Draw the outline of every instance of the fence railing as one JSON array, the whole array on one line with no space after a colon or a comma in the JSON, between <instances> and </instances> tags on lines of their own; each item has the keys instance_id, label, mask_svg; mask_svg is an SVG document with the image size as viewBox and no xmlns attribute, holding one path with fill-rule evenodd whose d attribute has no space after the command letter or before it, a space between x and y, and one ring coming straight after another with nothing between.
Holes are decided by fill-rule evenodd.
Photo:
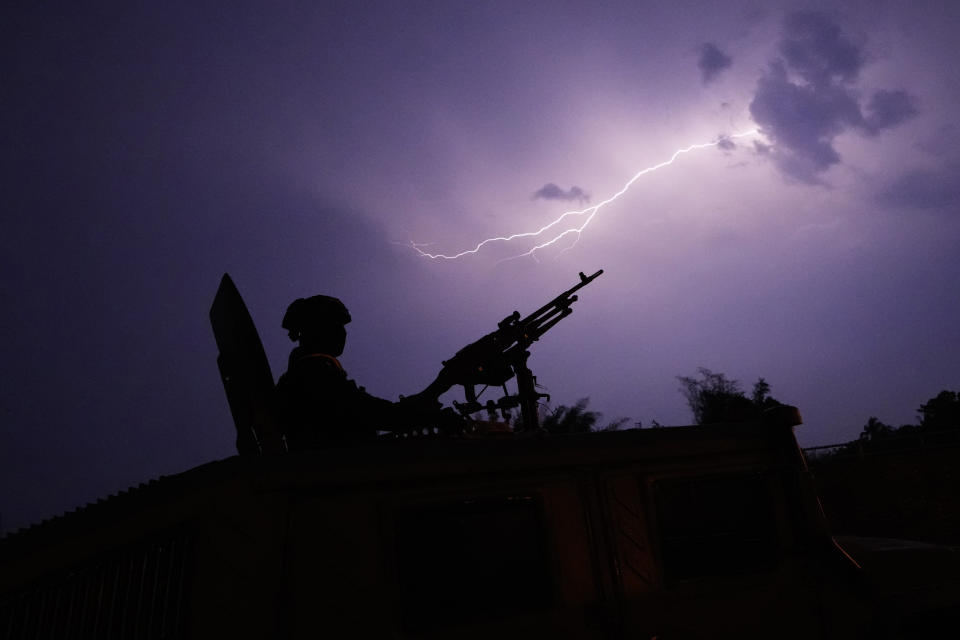
<instances>
[{"instance_id":1,"label":"fence railing","mask_svg":"<svg viewBox=\"0 0 960 640\"><path fill-rule=\"evenodd\" d=\"M954 429L945 431L927 432L916 432L872 439L859 439L842 443L801 448L808 461L815 461L833 457L857 457L862 458L873 455L884 454L923 449L938 449L960 445L960 429Z\"/></svg>"}]
</instances>

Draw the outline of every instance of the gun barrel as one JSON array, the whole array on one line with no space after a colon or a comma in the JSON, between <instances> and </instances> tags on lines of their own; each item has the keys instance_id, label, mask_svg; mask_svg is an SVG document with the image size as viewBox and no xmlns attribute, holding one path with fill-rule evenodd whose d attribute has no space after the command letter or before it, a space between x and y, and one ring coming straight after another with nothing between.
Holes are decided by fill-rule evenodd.
<instances>
[{"instance_id":1,"label":"gun barrel","mask_svg":"<svg viewBox=\"0 0 960 640\"><path fill-rule=\"evenodd\" d=\"M579 299L574 293L604 273L602 269L589 276L579 272L580 282L556 297L533 313L521 319L519 313L515 311L498 323L496 330L465 346L451 358L443 362L443 367L435 380L423 391L416 395L435 401L452 386L456 384L464 385L465 390L472 389L472 385L502 385L513 376L525 370L527 377L531 375L526 367L526 349L561 320L572 313L571 305ZM532 378L525 383L528 389L520 395L533 393Z\"/></svg>"},{"instance_id":2,"label":"gun barrel","mask_svg":"<svg viewBox=\"0 0 960 640\"><path fill-rule=\"evenodd\" d=\"M578 273L581 281L520 321L521 326L535 321L541 315L558 307L569 307L577 298L573 294L577 291L591 282L603 273L603 268L588 277L582 272Z\"/></svg>"}]
</instances>

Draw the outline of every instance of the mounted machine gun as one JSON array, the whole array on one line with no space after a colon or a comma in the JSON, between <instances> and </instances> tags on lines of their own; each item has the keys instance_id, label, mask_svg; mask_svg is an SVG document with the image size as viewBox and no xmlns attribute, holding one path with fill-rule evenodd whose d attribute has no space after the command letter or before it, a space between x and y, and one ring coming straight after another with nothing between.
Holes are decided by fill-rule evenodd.
<instances>
[{"instance_id":1,"label":"mounted machine gun","mask_svg":"<svg viewBox=\"0 0 960 640\"><path fill-rule=\"evenodd\" d=\"M578 298L575 293L602 274L602 269L589 276L580 271L580 282L524 318L516 311L499 322L496 330L462 348L451 358L443 362L443 367L435 380L422 392L416 395L419 400L437 402L439 397L454 385L463 385L466 402L453 402L458 411L465 417L485 408L492 413L496 409L507 411L517 406L521 407L522 427L525 431L538 429L537 403L540 398L550 396L536 392L536 378L527 365L530 345L572 312L571 306ZM476 385L503 387L504 395L497 403L491 400L482 406L478 400ZM517 376L518 392L511 396L506 388L506 382Z\"/></svg>"}]
</instances>

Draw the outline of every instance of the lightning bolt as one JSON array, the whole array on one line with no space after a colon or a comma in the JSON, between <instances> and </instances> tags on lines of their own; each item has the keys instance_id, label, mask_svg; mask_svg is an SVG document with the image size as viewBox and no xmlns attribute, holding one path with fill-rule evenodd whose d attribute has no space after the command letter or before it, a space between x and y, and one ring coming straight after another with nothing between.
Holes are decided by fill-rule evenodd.
<instances>
[{"instance_id":1,"label":"lightning bolt","mask_svg":"<svg viewBox=\"0 0 960 640\"><path fill-rule=\"evenodd\" d=\"M631 177L620 190L602 201L585 209L566 211L552 221L536 230L488 238L481 241L475 247L454 254L430 253L422 249L430 244L412 242L408 243L420 256L436 260L453 260L478 253L486 246L495 243L504 243L525 238L548 238L526 251L507 260L528 256L535 257L537 251L554 244L568 236L575 235L574 246L579 239L582 233L604 207L622 196L642 177L672 164L682 155L698 150L718 146L727 141L759 134L758 128L748 131L720 137L713 141L695 144L676 150L669 159L640 170ZM576 218L580 223L565 227L561 223L569 218Z\"/></svg>"}]
</instances>

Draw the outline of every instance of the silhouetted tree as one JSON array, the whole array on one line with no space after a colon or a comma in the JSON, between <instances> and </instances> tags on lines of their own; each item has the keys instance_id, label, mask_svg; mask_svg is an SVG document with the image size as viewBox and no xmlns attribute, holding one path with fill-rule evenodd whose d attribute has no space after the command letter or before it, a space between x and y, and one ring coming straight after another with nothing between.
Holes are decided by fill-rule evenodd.
<instances>
[{"instance_id":1,"label":"silhouetted tree","mask_svg":"<svg viewBox=\"0 0 960 640\"><path fill-rule=\"evenodd\" d=\"M925 431L942 431L960 428L960 393L945 390L919 407L920 428Z\"/></svg>"},{"instance_id":2,"label":"silhouetted tree","mask_svg":"<svg viewBox=\"0 0 960 640\"><path fill-rule=\"evenodd\" d=\"M839 447L831 454L821 454L818 459L823 460L839 455L867 452L889 451L916 447L919 440L915 437L924 433L940 432L955 429L960 430L960 393L946 390L919 406L919 424L905 424L895 427L882 422L877 417L871 416L863 428L858 438Z\"/></svg>"},{"instance_id":3,"label":"silhouetted tree","mask_svg":"<svg viewBox=\"0 0 960 640\"><path fill-rule=\"evenodd\" d=\"M778 406L782 404L770 395L771 388L764 378L760 377L754 384L751 395L751 399L754 405L761 411Z\"/></svg>"},{"instance_id":4,"label":"silhouetted tree","mask_svg":"<svg viewBox=\"0 0 960 640\"><path fill-rule=\"evenodd\" d=\"M869 442L873 443L896 436L903 436L920 431L925 432L934 432L960 428L960 394L952 391L944 390L918 408L919 425L906 424L899 427L893 427L882 422L877 417L870 417L858 438L861 443Z\"/></svg>"},{"instance_id":5,"label":"silhouetted tree","mask_svg":"<svg viewBox=\"0 0 960 640\"><path fill-rule=\"evenodd\" d=\"M601 431L614 431L618 430L630 421L630 417L623 417L608 423L599 429Z\"/></svg>"},{"instance_id":6,"label":"silhouetted tree","mask_svg":"<svg viewBox=\"0 0 960 640\"><path fill-rule=\"evenodd\" d=\"M596 426L602 416L600 412L586 410L590 399L586 397L577 401L574 406L570 407L563 405L559 406L543 419L541 426L546 432L555 434L566 433L583 433L597 430L601 431L616 430L628 422L629 418L622 418L597 429Z\"/></svg>"},{"instance_id":7,"label":"silhouetted tree","mask_svg":"<svg viewBox=\"0 0 960 640\"><path fill-rule=\"evenodd\" d=\"M729 379L722 373L715 373L708 369L702 367L698 369L699 378L687 376L678 376L681 386L680 390L686 399L691 410L696 424L707 424L719 422L756 419L764 410L782 404L770 396L770 385L761 376L754 385L749 399L740 389L738 381Z\"/></svg>"},{"instance_id":8,"label":"silhouetted tree","mask_svg":"<svg viewBox=\"0 0 960 640\"><path fill-rule=\"evenodd\" d=\"M882 422L878 418L871 416L860 434L859 439L864 442L873 442L887 437L897 430L892 427Z\"/></svg>"}]
</instances>

